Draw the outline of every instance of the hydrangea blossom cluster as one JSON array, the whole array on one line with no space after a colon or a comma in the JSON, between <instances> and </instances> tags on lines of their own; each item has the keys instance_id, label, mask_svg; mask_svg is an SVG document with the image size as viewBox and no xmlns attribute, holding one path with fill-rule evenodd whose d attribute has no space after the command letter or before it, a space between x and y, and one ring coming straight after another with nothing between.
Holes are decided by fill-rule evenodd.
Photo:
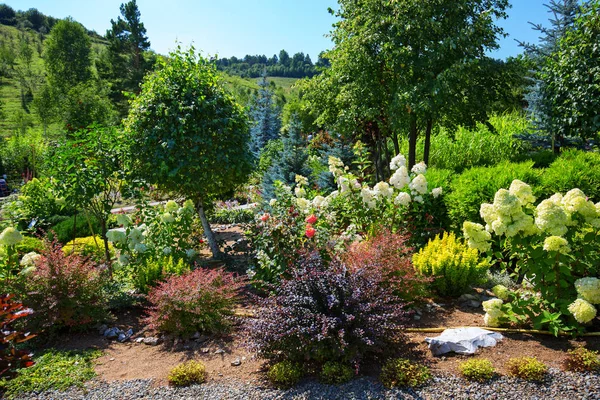
<instances>
[{"instance_id":1,"label":"hydrangea blossom cluster","mask_svg":"<svg viewBox=\"0 0 600 400\"><path fill-rule=\"evenodd\" d=\"M11 246L15 245L19 243L23 240L23 236L15 228L11 227L6 227L0 234L0 245Z\"/></svg>"},{"instance_id":2,"label":"hydrangea blossom cluster","mask_svg":"<svg viewBox=\"0 0 600 400\"><path fill-rule=\"evenodd\" d=\"M509 296L511 292L508 288L503 285L497 285L492 288L492 292L495 296L503 301L507 301L509 300Z\"/></svg>"},{"instance_id":3,"label":"hydrangea blossom cluster","mask_svg":"<svg viewBox=\"0 0 600 400\"><path fill-rule=\"evenodd\" d=\"M491 234L487 231L485 229L483 225L475 223L469 221L465 221L463 225L463 233L468 242L469 247L474 248L482 252L488 251L491 247L490 241L491 239Z\"/></svg>"},{"instance_id":4,"label":"hydrangea blossom cluster","mask_svg":"<svg viewBox=\"0 0 600 400\"><path fill-rule=\"evenodd\" d=\"M585 300L592 304L600 305L600 279L593 277L587 277L576 280L574 284L578 294Z\"/></svg>"},{"instance_id":5,"label":"hydrangea blossom cluster","mask_svg":"<svg viewBox=\"0 0 600 400\"><path fill-rule=\"evenodd\" d=\"M486 326L493 327L499 327L501 324L500 319L505 315L501 308L503 304L503 300L495 298L482 302L483 309L486 313L484 317L484 322Z\"/></svg>"},{"instance_id":6,"label":"hydrangea blossom cluster","mask_svg":"<svg viewBox=\"0 0 600 400\"><path fill-rule=\"evenodd\" d=\"M549 236L544 240L543 249L548 252L553 251L558 252L564 254L568 254L571 250L568 241L562 237L558 236Z\"/></svg>"},{"instance_id":7,"label":"hydrangea blossom cluster","mask_svg":"<svg viewBox=\"0 0 600 400\"><path fill-rule=\"evenodd\" d=\"M569 305L568 309L573 315L576 320L580 323L585 324L591 321L596 317L597 311L595 307L587 301L583 299L576 299L573 303Z\"/></svg>"}]
</instances>

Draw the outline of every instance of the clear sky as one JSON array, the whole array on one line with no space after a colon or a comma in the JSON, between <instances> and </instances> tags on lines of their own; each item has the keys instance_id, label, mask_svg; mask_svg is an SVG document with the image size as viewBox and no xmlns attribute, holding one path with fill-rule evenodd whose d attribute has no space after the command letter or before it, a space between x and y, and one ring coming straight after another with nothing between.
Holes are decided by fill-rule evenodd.
<instances>
[{"instance_id":1,"label":"clear sky","mask_svg":"<svg viewBox=\"0 0 600 400\"><path fill-rule=\"evenodd\" d=\"M332 46L330 40L324 36L330 31L334 19L327 11L328 7L336 8L337 0L142 0L137 0L138 6L150 40L152 49L164 55L174 47L176 39L185 45L194 42L195 47L208 55L217 54L221 57L242 56L246 54L264 54L270 57L285 48L291 54L302 51L309 54L314 62L319 52ZM22 10L36 8L45 14L60 18L71 16L89 28L103 35L110 26L110 21L120 15L119 6L125 0L0 0L14 8ZM537 34L527 22L545 23L549 16L543 4L548 0L511 0L513 7L509 12L509 18L499 23L510 36L500 41L501 49L491 54L498 58L518 55L521 51L515 39L537 43Z\"/></svg>"}]
</instances>

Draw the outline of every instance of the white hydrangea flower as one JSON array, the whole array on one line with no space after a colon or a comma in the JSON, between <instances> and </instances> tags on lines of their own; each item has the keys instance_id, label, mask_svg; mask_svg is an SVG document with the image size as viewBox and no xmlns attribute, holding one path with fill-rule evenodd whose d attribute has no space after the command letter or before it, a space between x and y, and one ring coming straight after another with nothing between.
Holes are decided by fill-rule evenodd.
<instances>
[{"instance_id":1,"label":"white hydrangea flower","mask_svg":"<svg viewBox=\"0 0 600 400\"><path fill-rule=\"evenodd\" d=\"M0 234L0 245L11 246L15 245L19 243L23 240L23 236L15 228L11 227L6 227Z\"/></svg>"},{"instance_id":2,"label":"white hydrangea flower","mask_svg":"<svg viewBox=\"0 0 600 400\"><path fill-rule=\"evenodd\" d=\"M296 174L295 178L295 182L300 186L303 186L308 185L308 179L302 175Z\"/></svg>"},{"instance_id":3,"label":"white hydrangea flower","mask_svg":"<svg viewBox=\"0 0 600 400\"><path fill-rule=\"evenodd\" d=\"M578 213L584 217L587 222L591 222L599 216L595 206L593 202L589 201L585 195L581 190L577 189L572 189L571 191L567 192L563 198L561 203L568 212L572 214Z\"/></svg>"},{"instance_id":4,"label":"white hydrangea flower","mask_svg":"<svg viewBox=\"0 0 600 400\"><path fill-rule=\"evenodd\" d=\"M23 267L29 267L34 266L37 261L41 258L41 255L35 252L30 252L25 254L22 258L19 264Z\"/></svg>"},{"instance_id":5,"label":"white hydrangea flower","mask_svg":"<svg viewBox=\"0 0 600 400\"><path fill-rule=\"evenodd\" d=\"M269 201L269 205L272 207L276 205L277 203L277 199L272 199Z\"/></svg>"},{"instance_id":6,"label":"white hydrangea flower","mask_svg":"<svg viewBox=\"0 0 600 400\"><path fill-rule=\"evenodd\" d=\"M413 200L416 202L423 204L424 200L423 196L419 195L417 195L413 197Z\"/></svg>"},{"instance_id":7,"label":"white hydrangea flower","mask_svg":"<svg viewBox=\"0 0 600 400\"><path fill-rule=\"evenodd\" d=\"M143 243L137 243L136 245L135 243L134 250L138 253L143 253L147 251L148 250L147 246Z\"/></svg>"},{"instance_id":8,"label":"white hydrangea flower","mask_svg":"<svg viewBox=\"0 0 600 400\"><path fill-rule=\"evenodd\" d=\"M141 230L137 228L135 228L130 231L129 236L130 241L135 245L135 244L143 242L144 238L144 236Z\"/></svg>"},{"instance_id":9,"label":"white hydrangea flower","mask_svg":"<svg viewBox=\"0 0 600 400\"><path fill-rule=\"evenodd\" d=\"M323 205L325 201L325 197L318 195L313 198L312 203L313 207L318 208L319 208Z\"/></svg>"},{"instance_id":10,"label":"white hydrangea flower","mask_svg":"<svg viewBox=\"0 0 600 400\"><path fill-rule=\"evenodd\" d=\"M399 154L392 159L390 163L390 168L393 172L401 167L406 166L406 159L403 155Z\"/></svg>"},{"instance_id":11,"label":"white hydrangea flower","mask_svg":"<svg viewBox=\"0 0 600 400\"><path fill-rule=\"evenodd\" d=\"M303 212L305 213L308 212L311 205L311 202L308 200L304 198L296 198L296 204L299 209Z\"/></svg>"},{"instance_id":12,"label":"white hydrangea flower","mask_svg":"<svg viewBox=\"0 0 600 400\"><path fill-rule=\"evenodd\" d=\"M410 195L409 194L404 192L400 192L396 197L394 200L395 205L408 206L412 200Z\"/></svg>"},{"instance_id":13,"label":"white hydrangea flower","mask_svg":"<svg viewBox=\"0 0 600 400\"><path fill-rule=\"evenodd\" d=\"M434 188L431 193L434 198L438 198L442 193L443 191L442 187L436 187L438 188Z\"/></svg>"},{"instance_id":14,"label":"white hydrangea flower","mask_svg":"<svg viewBox=\"0 0 600 400\"><path fill-rule=\"evenodd\" d=\"M379 199L392 197L393 193L393 189L391 188L390 187L388 183L384 182L378 182L374 187L373 191L374 195Z\"/></svg>"},{"instance_id":15,"label":"white hydrangea flower","mask_svg":"<svg viewBox=\"0 0 600 400\"><path fill-rule=\"evenodd\" d=\"M482 302L482 306L484 310L485 311L489 313L494 311L495 310L500 310L503 304L504 304L503 300L502 300L498 298L492 298L492 299L485 301Z\"/></svg>"},{"instance_id":16,"label":"white hydrangea flower","mask_svg":"<svg viewBox=\"0 0 600 400\"><path fill-rule=\"evenodd\" d=\"M179 209L179 208L178 204L174 201L172 200L168 200L165 206L165 211L168 213L174 213L178 211Z\"/></svg>"},{"instance_id":17,"label":"white hydrangea flower","mask_svg":"<svg viewBox=\"0 0 600 400\"><path fill-rule=\"evenodd\" d=\"M329 170L336 178L344 174L344 170L345 171L343 162L337 157L331 156L329 156L328 161L329 166Z\"/></svg>"},{"instance_id":18,"label":"white hydrangea flower","mask_svg":"<svg viewBox=\"0 0 600 400\"><path fill-rule=\"evenodd\" d=\"M555 251L564 254L568 254L571 249L567 240L562 237L558 236L549 236L544 240L543 249L546 251Z\"/></svg>"},{"instance_id":19,"label":"white hydrangea flower","mask_svg":"<svg viewBox=\"0 0 600 400\"><path fill-rule=\"evenodd\" d=\"M513 180L509 188L509 193L517 197L521 204L524 206L535 202L536 198L533 194L532 189L529 185L519 180Z\"/></svg>"},{"instance_id":20,"label":"white hydrangea flower","mask_svg":"<svg viewBox=\"0 0 600 400\"><path fill-rule=\"evenodd\" d=\"M306 196L306 190L301 186L296 186L295 190L294 188L294 192L297 198L302 198Z\"/></svg>"},{"instance_id":21,"label":"white hydrangea flower","mask_svg":"<svg viewBox=\"0 0 600 400\"><path fill-rule=\"evenodd\" d=\"M578 322L583 324L587 323L591 321L596 317L597 311L595 307L587 301L583 299L576 299L573 303L569 305L568 309L574 317Z\"/></svg>"},{"instance_id":22,"label":"white hydrangea flower","mask_svg":"<svg viewBox=\"0 0 600 400\"><path fill-rule=\"evenodd\" d=\"M536 226L542 231L554 236L561 236L568 232L567 226L570 222L570 217L561 205L560 201L555 201L560 198L555 195L550 198L542 201L537 207L537 212L535 220Z\"/></svg>"},{"instance_id":23,"label":"white hydrangea flower","mask_svg":"<svg viewBox=\"0 0 600 400\"><path fill-rule=\"evenodd\" d=\"M161 220L165 223L173 223L175 220L174 216L171 213L167 212L161 215Z\"/></svg>"},{"instance_id":24,"label":"white hydrangea flower","mask_svg":"<svg viewBox=\"0 0 600 400\"><path fill-rule=\"evenodd\" d=\"M391 177L389 181L395 188L400 190L410 183L410 178L406 167L403 165L397 169Z\"/></svg>"},{"instance_id":25,"label":"white hydrangea flower","mask_svg":"<svg viewBox=\"0 0 600 400\"><path fill-rule=\"evenodd\" d=\"M427 170L427 167L425 163L424 162L420 162L420 163L414 165L411 171L416 174L425 174Z\"/></svg>"},{"instance_id":26,"label":"white hydrangea flower","mask_svg":"<svg viewBox=\"0 0 600 400\"><path fill-rule=\"evenodd\" d=\"M496 328L501 326L501 324L498 316L495 316L487 312L484 316L484 322L485 326L492 327Z\"/></svg>"},{"instance_id":27,"label":"white hydrangea flower","mask_svg":"<svg viewBox=\"0 0 600 400\"><path fill-rule=\"evenodd\" d=\"M363 201L367 206L369 208L374 208L376 205L376 199L375 199L373 191L367 187L363 187L361 190L361 196Z\"/></svg>"},{"instance_id":28,"label":"white hydrangea flower","mask_svg":"<svg viewBox=\"0 0 600 400\"><path fill-rule=\"evenodd\" d=\"M585 300L593 304L600 304L600 279L593 277L588 277L584 278L581 278L575 281L574 285L579 295Z\"/></svg>"},{"instance_id":29,"label":"white hydrangea flower","mask_svg":"<svg viewBox=\"0 0 600 400\"><path fill-rule=\"evenodd\" d=\"M340 192L343 193L348 192L350 189L349 182L348 178L342 176L338 178L338 187L340 188Z\"/></svg>"},{"instance_id":30,"label":"white hydrangea flower","mask_svg":"<svg viewBox=\"0 0 600 400\"><path fill-rule=\"evenodd\" d=\"M124 253L119 256L118 261L121 265L126 265L129 263L130 259L129 255L125 253Z\"/></svg>"},{"instance_id":31,"label":"white hydrangea flower","mask_svg":"<svg viewBox=\"0 0 600 400\"><path fill-rule=\"evenodd\" d=\"M418 174L412 181L409 185L409 188L413 191L417 193L422 195L427 193L427 181L424 175L422 174Z\"/></svg>"},{"instance_id":32,"label":"white hydrangea flower","mask_svg":"<svg viewBox=\"0 0 600 400\"><path fill-rule=\"evenodd\" d=\"M183 208L193 211L195 211L195 207L193 201L188 199L188 200L185 201L183 205Z\"/></svg>"},{"instance_id":33,"label":"white hydrangea flower","mask_svg":"<svg viewBox=\"0 0 600 400\"><path fill-rule=\"evenodd\" d=\"M482 252L488 251L491 247L491 234L480 224L474 223L466 220L463 224L463 233L469 247L474 248Z\"/></svg>"}]
</instances>

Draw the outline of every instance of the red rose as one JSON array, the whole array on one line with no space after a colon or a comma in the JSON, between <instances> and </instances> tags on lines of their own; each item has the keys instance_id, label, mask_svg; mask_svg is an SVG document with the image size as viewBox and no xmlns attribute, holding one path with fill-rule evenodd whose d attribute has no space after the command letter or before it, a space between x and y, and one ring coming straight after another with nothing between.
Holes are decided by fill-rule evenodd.
<instances>
[{"instance_id":1,"label":"red rose","mask_svg":"<svg viewBox=\"0 0 600 400\"><path fill-rule=\"evenodd\" d=\"M263 214L260 218L262 222L265 222L269 220L270 216L268 213L264 213L266 214Z\"/></svg>"},{"instance_id":2,"label":"red rose","mask_svg":"<svg viewBox=\"0 0 600 400\"><path fill-rule=\"evenodd\" d=\"M317 217L313 214L312 214L305 219L306 223L311 224L311 225L316 223L317 221Z\"/></svg>"},{"instance_id":3,"label":"red rose","mask_svg":"<svg viewBox=\"0 0 600 400\"><path fill-rule=\"evenodd\" d=\"M316 233L316 230L310 225L308 225L306 229L305 234L309 239L313 237Z\"/></svg>"}]
</instances>

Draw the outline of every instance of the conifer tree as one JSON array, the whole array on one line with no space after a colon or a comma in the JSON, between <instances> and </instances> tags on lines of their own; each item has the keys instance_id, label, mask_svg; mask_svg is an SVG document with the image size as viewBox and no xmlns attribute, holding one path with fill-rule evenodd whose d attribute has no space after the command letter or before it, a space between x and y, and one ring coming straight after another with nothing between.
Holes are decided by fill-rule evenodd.
<instances>
[{"instance_id":1,"label":"conifer tree","mask_svg":"<svg viewBox=\"0 0 600 400\"><path fill-rule=\"evenodd\" d=\"M288 127L282 137L283 149L273 164L267 171L263 178L263 199L268 200L274 197L274 182L280 181L287 185L294 186L296 174L309 177L311 171L307 164L308 157L307 142L301 131L301 122L296 118L292 118Z\"/></svg>"},{"instance_id":2,"label":"conifer tree","mask_svg":"<svg viewBox=\"0 0 600 400\"><path fill-rule=\"evenodd\" d=\"M260 88L251 108L251 117L254 123L251 129L251 143L250 147L255 157L258 157L263 147L271 140L278 138L281 125L280 115L281 111L275 102L273 91L269 88L269 84L266 78L266 74L264 72L262 78L258 83Z\"/></svg>"}]
</instances>

